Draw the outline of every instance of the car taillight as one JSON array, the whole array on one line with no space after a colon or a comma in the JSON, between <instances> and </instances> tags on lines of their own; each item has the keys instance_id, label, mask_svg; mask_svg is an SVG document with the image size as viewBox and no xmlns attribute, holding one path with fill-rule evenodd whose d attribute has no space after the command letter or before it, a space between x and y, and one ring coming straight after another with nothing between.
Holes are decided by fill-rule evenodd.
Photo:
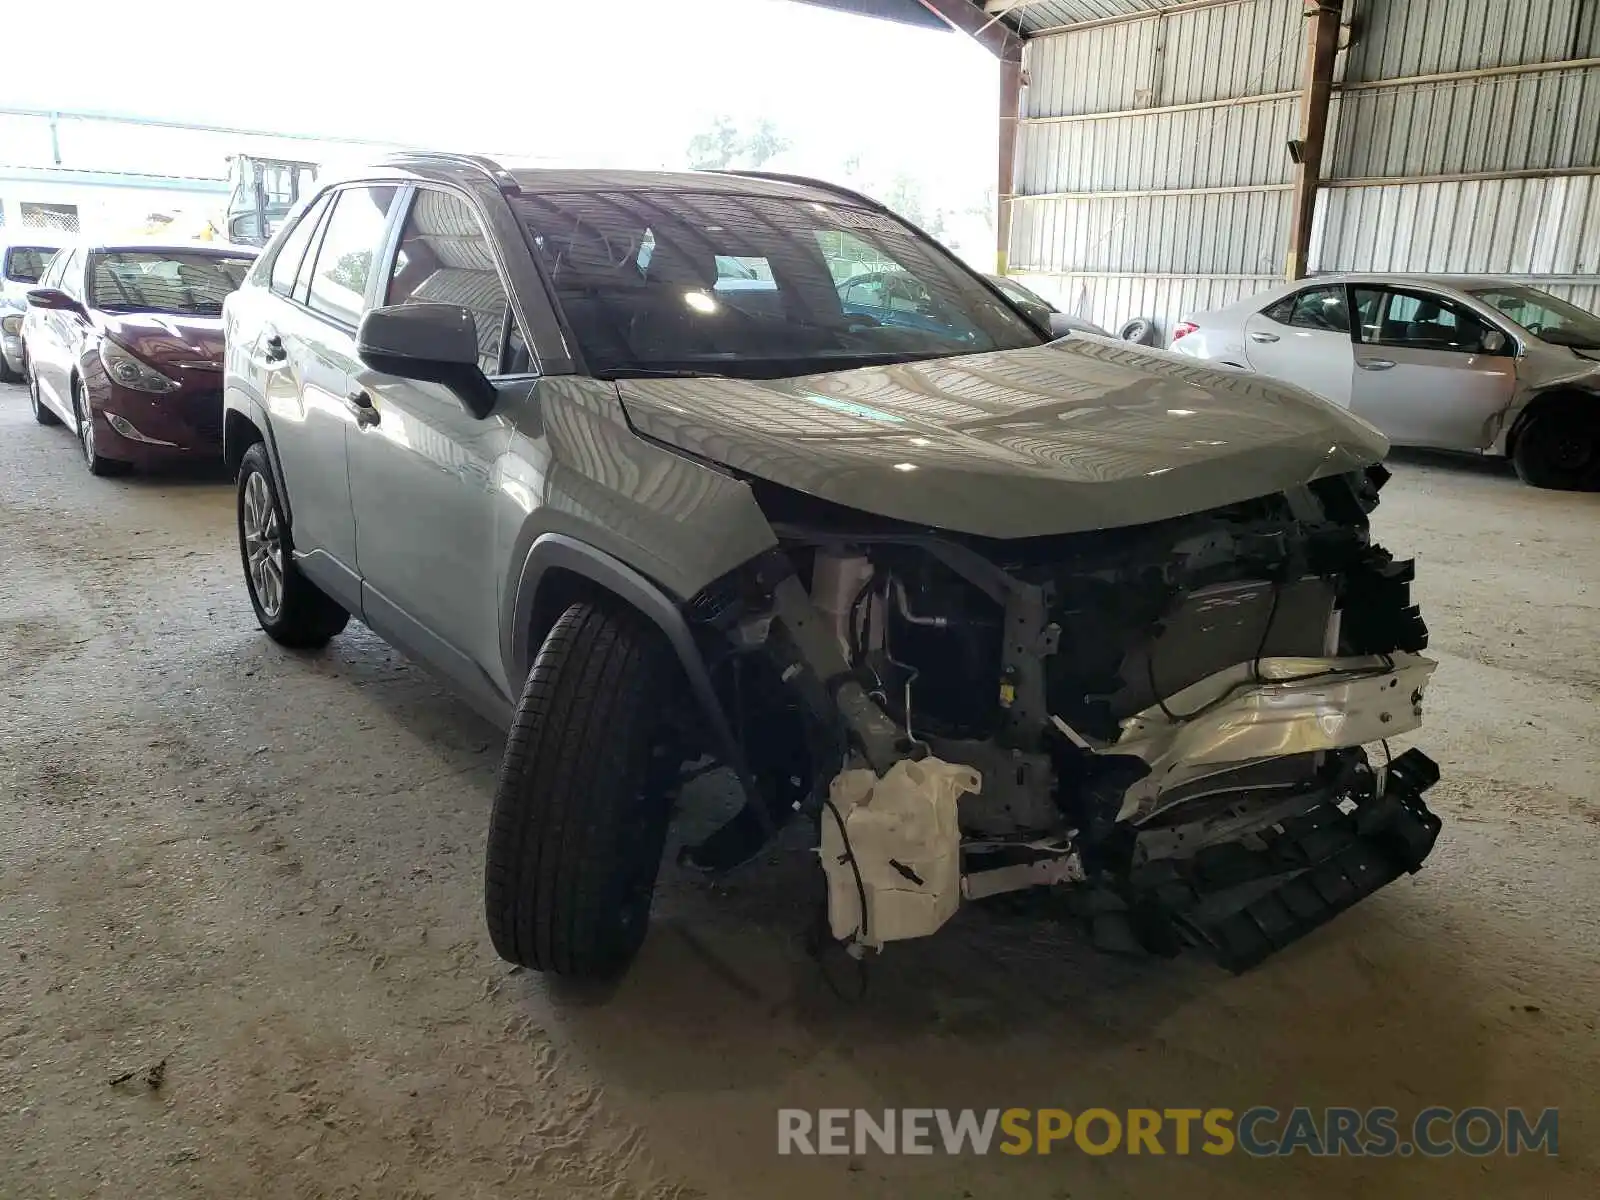
<instances>
[{"instance_id":1,"label":"car taillight","mask_svg":"<svg viewBox=\"0 0 1600 1200\"><path fill-rule=\"evenodd\" d=\"M1180 321L1175 325L1172 337L1172 342L1175 343L1182 338L1198 329L1198 325L1189 321Z\"/></svg>"}]
</instances>

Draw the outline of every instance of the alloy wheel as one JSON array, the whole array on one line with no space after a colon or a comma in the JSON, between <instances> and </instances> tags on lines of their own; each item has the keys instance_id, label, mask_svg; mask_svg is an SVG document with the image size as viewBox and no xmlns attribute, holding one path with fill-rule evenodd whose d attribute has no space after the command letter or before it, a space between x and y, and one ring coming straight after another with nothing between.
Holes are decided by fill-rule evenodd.
<instances>
[{"instance_id":1,"label":"alloy wheel","mask_svg":"<svg viewBox=\"0 0 1600 1200\"><path fill-rule=\"evenodd\" d=\"M245 552L251 586L258 604L269 621L275 619L281 610L284 596L284 573L281 531L277 507L264 477L258 471L251 473L246 481L242 518Z\"/></svg>"},{"instance_id":2,"label":"alloy wheel","mask_svg":"<svg viewBox=\"0 0 1600 1200\"><path fill-rule=\"evenodd\" d=\"M79 411L79 426L80 442L86 462L92 465L95 461L95 439L92 412L80 399Z\"/></svg>"}]
</instances>

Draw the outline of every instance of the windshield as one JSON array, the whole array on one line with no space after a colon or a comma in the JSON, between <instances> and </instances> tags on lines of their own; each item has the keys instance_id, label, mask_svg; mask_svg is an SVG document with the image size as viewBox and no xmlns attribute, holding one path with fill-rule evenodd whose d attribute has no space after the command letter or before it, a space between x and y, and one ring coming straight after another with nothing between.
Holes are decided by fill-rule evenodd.
<instances>
[{"instance_id":1,"label":"windshield","mask_svg":"<svg viewBox=\"0 0 1600 1200\"><path fill-rule=\"evenodd\" d=\"M847 205L753 196L657 191L526 195L515 202L591 372L599 376L711 374L771 378L923 358L943 357L1041 344L1041 337L944 251L887 215Z\"/></svg>"},{"instance_id":2,"label":"windshield","mask_svg":"<svg viewBox=\"0 0 1600 1200\"><path fill-rule=\"evenodd\" d=\"M239 287L254 260L251 256L215 254L201 251L137 250L102 251L91 256L88 273L88 302L90 307L107 312L150 312L209 317L221 316L224 299Z\"/></svg>"},{"instance_id":3,"label":"windshield","mask_svg":"<svg viewBox=\"0 0 1600 1200\"><path fill-rule=\"evenodd\" d=\"M28 284L36 284L42 276L47 265L56 252L56 247L24 246L11 246L6 253L4 267L4 277L10 281Z\"/></svg>"},{"instance_id":4,"label":"windshield","mask_svg":"<svg viewBox=\"0 0 1600 1200\"><path fill-rule=\"evenodd\" d=\"M1600 349L1600 317L1538 289L1513 285L1500 285L1496 287L1470 290L1468 294L1498 311L1532 335L1552 344L1587 350Z\"/></svg>"},{"instance_id":5,"label":"windshield","mask_svg":"<svg viewBox=\"0 0 1600 1200\"><path fill-rule=\"evenodd\" d=\"M1053 307L1041 297L1016 281L1006 276L995 275L989 277L1009 298L1026 305L1034 305L1049 311L1054 311Z\"/></svg>"}]
</instances>

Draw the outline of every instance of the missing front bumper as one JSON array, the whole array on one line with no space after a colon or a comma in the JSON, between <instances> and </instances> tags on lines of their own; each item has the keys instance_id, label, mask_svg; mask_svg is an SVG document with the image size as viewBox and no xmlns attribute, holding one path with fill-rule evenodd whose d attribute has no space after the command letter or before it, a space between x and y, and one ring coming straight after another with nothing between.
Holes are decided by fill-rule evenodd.
<instances>
[{"instance_id":1,"label":"missing front bumper","mask_svg":"<svg viewBox=\"0 0 1600 1200\"><path fill-rule=\"evenodd\" d=\"M1210 948L1223 966L1238 973L1304 936L1400 876L1418 870L1435 845L1442 823L1421 798L1440 776L1436 764L1414 748L1393 761L1384 774L1382 791L1371 783L1351 809L1331 800L1293 817L1259 838L1257 847L1236 841L1208 848L1187 859L1167 859L1148 865L1130 880L1146 927L1165 925Z\"/></svg>"}]
</instances>

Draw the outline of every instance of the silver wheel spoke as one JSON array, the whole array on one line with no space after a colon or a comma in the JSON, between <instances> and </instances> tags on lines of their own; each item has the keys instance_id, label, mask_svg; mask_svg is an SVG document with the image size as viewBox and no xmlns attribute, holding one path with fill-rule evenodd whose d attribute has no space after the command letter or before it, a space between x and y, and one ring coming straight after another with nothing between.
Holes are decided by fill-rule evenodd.
<instances>
[{"instance_id":1,"label":"silver wheel spoke","mask_svg":"<svg viewBox=\"0 0 1600 1200\"><path fill-rule=\"evenodd\" d=\"M277 511L263 477L254 471L245 481L241 522L247 573L258 604L269 621L277 616L282 606L284 591L284 571Z\"/></svg>"}]
</instances>

